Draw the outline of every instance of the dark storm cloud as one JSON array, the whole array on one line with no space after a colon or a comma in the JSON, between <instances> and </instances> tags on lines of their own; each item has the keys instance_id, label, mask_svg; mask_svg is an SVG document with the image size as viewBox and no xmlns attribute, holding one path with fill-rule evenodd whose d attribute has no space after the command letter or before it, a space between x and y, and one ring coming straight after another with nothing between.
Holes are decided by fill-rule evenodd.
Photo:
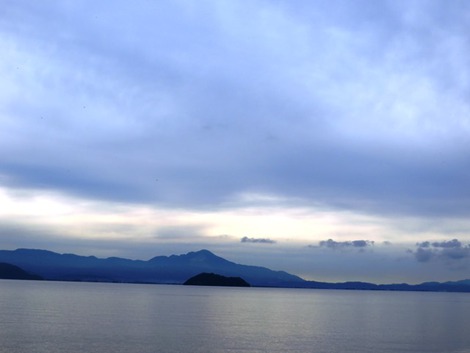
<instances>
[{"instance_id":1,"label":"dark storm cloud","mask_svg":"<svg viewBox=\"0 0 470 353\"><path fill-rule=\"evenodd\" d=\"M470 244L464 244L457 239L451 239L453 240L438 242L432 242L428 241L420 242L416 244L417 249L415 251L409 250L415 257L417 261L422 262L428 262L432 260L442 260L446 261L451 262L470 259Z\"/></svg>"},{"instance_id":2,"label":"dark storm cloud","mask_svg":"<svg viewBox=\"0 0 470 353\"><path fill-rule=\"evenodd\" d=\"M327 239L329 240L324 240L319 242L319 246L322 247L333 249L352 248L365 248L371 246L373 246L375 242L374 241L366 240L341 241L336 241L332 239Z\"/></svg>"},{"instance_id":3,"label":"dark storm cloud","mask_svg":"<svg viewBox=\"0 0 470 353\"><path fill-rule=\"evenodd\" d=\"M470 5L464 2L361 1L362 6L340 2L229 2L207 1L195 5L184 2L115 2L112 8L99 2L64 3L15 1L6 3L0 26L0 44L2 51L0 102L2 118L0 122L0 181L8 187L56 190L88 198L141 203L166 207L218 208L230 205L237 195L248 192L274 194L297 202L383 214L442 215L464 216L470 210L468 119L470 108L466 98L470 90L466 79L470 71L464 58L470 57L468 22L464 16Z\"/></svg>"},{"instance_id":4,"label":"dark storm cloud","mask_svg":"<svg viewBox=\"0 0 470 353\"><path fill-rule=\"evenodd\" d=\"M241 238L241 242L244 243L255 243L270 244L274 244L277 242L273 240L266 238L251 238L244 236L246 237Z\"/></svg>"}]
</instances>

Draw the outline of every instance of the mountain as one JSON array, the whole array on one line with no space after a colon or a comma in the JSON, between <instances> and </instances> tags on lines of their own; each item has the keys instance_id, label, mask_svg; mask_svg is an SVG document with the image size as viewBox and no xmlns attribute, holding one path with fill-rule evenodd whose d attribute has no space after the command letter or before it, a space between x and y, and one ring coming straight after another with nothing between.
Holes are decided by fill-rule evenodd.
<instances>
[{"instance_id":1,"label":"mountain","mask_svg":"<svg viewBox=\"0 0 470 353\"><path fill-rule=\"evenodd\" d=\"M232 277L241 277L254 286L294 287L305 281L300 277L281 271L275 271L262 267L237 264L219 257L207 250L202 250L181 255L161 256L155 257L147 261L126 259L113 257L105 259L101 259L93 256L80 256L72 254L60 254L46 250L26 249L19 249L12 251L0 250L0 262L6 262L20 267L28 271L38 274L47 280L88 281L117 282L148 283L163 283L180 284L199 273L208 272L217 273L223 276Z\"/></svg>"},{"instance_id":2,"label":"mountain","mask_svg":"<svg viewBox=\"0 0 470 353\"><path fill-rule=\"evenodd\" d=\"M82 256L71 254L61 254L45 250L28 249L0 250L0 263L7 263L19 267L27 272L36 274L47 280L81 281L180 284L200 273L215 273L227 277L241 277L253 286L300 288L328 289L371 290L420 291L470 292L470 279L459 281L441 283L437 282L427 282L415 285L405 284L383 284L379 285L365 282L351 282L335 283L308 281L283 271L274 271L264 267L242 265L224 259L207 250L202 250L180 255L158 256L146 261L112 257L104 259L93 256Z\"/></svg>"},{"instance_id":3,"label":"mountain","mask_svg":"<svg viewBox=\"0 0 470 353\"><path fill-rule=\"evenodd\" d=\"M441 282L426 282L413 285L405 283L395 284L377 284L365 282L349 282L333 283L325 282L307 281L300 283L298 287L302 288L319 289L332 289L355 290L377 290L400 291L417 291L440 292L470 292L470 280L464 280L460 281L439 283Z\"/></svg>"},{"instance_id":4,"label":"mountain","mask_svg":"<svg viewBox=\"0 0 470 353\"><path fill-rule=\"evenodd\" d=\"M0 263L0 279L7 279L30 280L40 280L43 279L39 276L31 274L25 271L19 267L6 263Z\"/></svg>"},{"instance_id":5,"label":"mountain","mask_svg":"<svg viewBox=\"0 0 470 353\"><path fill-rule=\"evenodd\" d=\"M227 277L212 273L201 273L189 279L182 284L186 285L209 286L220 286L243 287L250 287L250 284L246 282L246 281L239 277Z\"/></svg>"}]
</instances>

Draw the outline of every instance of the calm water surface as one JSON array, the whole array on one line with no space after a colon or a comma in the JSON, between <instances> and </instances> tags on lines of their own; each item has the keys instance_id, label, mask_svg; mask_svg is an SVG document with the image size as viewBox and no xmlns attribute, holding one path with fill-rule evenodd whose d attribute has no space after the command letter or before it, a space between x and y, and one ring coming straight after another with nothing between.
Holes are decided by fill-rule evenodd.
<instances>
[{"instance_id":1,"label":"calm water surface","mask_svg":"<svg viewBox=\"0 0 470 353\"><path fill-rule=\"evenodd\" d=\"M191 287L181 286L84 283L16 281L0 280L0 353L111 352L141 353L154 352L199 352L203 353L220 352L323 352L327 353L346 352L470 352L470 295L455 293L426 293L247 288Z\"/></svg>"}]
</instances>

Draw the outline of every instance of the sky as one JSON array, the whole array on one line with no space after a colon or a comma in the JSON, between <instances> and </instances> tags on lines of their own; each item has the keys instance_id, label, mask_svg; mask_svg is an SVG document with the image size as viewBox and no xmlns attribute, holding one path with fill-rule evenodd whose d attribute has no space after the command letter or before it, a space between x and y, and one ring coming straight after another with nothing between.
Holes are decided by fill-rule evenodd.
<instances>
[{"instance_id":1,"label":"sky","mask_svg":"<svg viewBox=\"0 0 470 353\"><path fill-rule=\"evenodd\" d=\"M470 276L470 2L463 0L340 0L290 1L286 0L116 1L45 1L0 0L0 249L33 248L103 257L114 256L141 259L205 249L234 262L284 270L310 280L333 281L359 280L380 283L461 280Z\"/></svg>"}]
</instances>

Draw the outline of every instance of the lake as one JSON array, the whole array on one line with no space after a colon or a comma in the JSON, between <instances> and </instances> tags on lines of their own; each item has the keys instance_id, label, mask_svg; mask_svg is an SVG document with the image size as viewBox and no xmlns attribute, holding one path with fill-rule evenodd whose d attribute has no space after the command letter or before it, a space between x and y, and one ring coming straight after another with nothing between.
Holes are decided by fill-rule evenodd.
<instances>
[{"instance_id":1,"label":"lake","mask_svg":"<svg viewBox=\"0 0 470 353\"><path fill-rule=\"evenodd\" d=\"M388 292L294 289L206 287L97 283L14 281L0 280L0 353L46 353L103 352L147 353L198 352L202 353L221 352L320 352L330 353L343 352L470 352L470 294L461 293Z\"/></svg>"}]
</instances>

